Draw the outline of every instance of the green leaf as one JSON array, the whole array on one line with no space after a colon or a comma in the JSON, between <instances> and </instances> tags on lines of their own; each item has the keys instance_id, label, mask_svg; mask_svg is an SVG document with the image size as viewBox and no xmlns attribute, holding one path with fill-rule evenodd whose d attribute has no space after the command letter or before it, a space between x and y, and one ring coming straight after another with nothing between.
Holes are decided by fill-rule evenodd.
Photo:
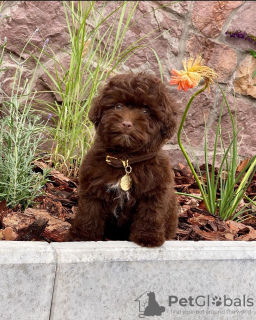
<instances>
[{"instance_id":1,"label":"green leaf","mask_svg":"<svg viewBox=\"0 0 256 320\"><path fill-rule=\"evenodd\" d=\"M250 48L250 53L255 59L256 57L256 51L255 51L251 49Z\"/></svg>"},{"instance_id":2,"label":"green leaf","mask_svg":"<svg viewBox=\"0 0 256 320\"><path fill-rule=\"evenodd\" d=\"M253 79L256 75L256 70L255 70L252 76Z\"/></svg>"}]
</instances>

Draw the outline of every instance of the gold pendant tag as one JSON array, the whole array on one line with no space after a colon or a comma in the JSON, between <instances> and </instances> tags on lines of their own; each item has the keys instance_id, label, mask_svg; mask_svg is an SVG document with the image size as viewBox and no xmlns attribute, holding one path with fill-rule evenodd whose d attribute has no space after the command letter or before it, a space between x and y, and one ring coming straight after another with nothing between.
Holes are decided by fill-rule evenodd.
<instances>
[{"instance_id":1,"label":"gold pendant tag","mask_svg":"<svg viewBox=\"0 0 256 320\"><path fill-rule=\"evenodd\" d=\"M120 182L120 186L123 191L127 191L131 188L132 184L132 180L130 176L127 174L121 178Z\"/></svg>"},{"instance_id":2,"label":"gold pendant tag","mask_svg":"<svg viewBox=\"0 0 256 320\"><path fill-rule=\"evenodd\" d=\"M126 174L121 178L120 182L120 186L123 191L127 191L131 188L132 184L132 179L130 176L130 175L132 171L132 167L129 165L128 160L122 160L114 157L108 156L106 158L106 162L111 165L111 159L120 160L121 160Z\"/></svg>"},{"instance_id":3,"label":"gold pendant tag","mask_svg":"<svg viewBox=\"0 0 256 320\"><path fill-rule=\"evenodd\" d=\"M130 165L128 163L128 159L125 163L125 161L122 161L123 165L125 169L126 175L121 178L120 182L120 186L123 191L127 191L131 188L132 184L132 178L129 176L132 171L132 169Z\"/></svg>"}]
</instances>

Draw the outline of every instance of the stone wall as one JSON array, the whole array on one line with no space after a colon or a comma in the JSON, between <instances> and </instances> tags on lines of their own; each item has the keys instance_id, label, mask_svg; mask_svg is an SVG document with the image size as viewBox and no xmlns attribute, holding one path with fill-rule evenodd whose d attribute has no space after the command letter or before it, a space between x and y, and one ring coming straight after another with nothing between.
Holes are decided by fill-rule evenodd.
<instances>
[{"instance_id":1,"label":"stone wall","mask_svg":"<svg viewBox=\"0 0 256 320\"><path fill-rule=\"evenodd\" d=\"M182 59L188 56L202 54L205 63L219 74L218 80L223 89L227 89L227 99L233 110L236 104L238 119L238 125L241 131L239 136L242 140L239 153L243 159L256 154L256 137L255 133L256 111L256 78L252 80L252 75L256 67L256 60L247 52L251 48L256 50L256 45L242 39L232 38L224 34L226 31L239 29L254 34L256 29L255 15L256 9L256 2L252 1L140 1L134 15L132 26L127 34L127 45L133 41L150 33L143 41L157 52L163 67L164 80L168 86L170 79L170 72L171 68L182 69ZM41 48L46 39L49 38L49 46L59 58L66 59L62 49L69 49L69 38L61 1L7 1L3 3L0 19L0 44L7 38L6 54L2 64L9 69L0 73L0 79L1 87L6 93L10 93L10 84L17 64L10 58L9 51L14 58L19 56L24 45L35 30L40 29L33 38L33 43ZM206 123L209 130L209 146L211 146L214 138L222 98L219 87L215 84L209 92L205 92L195 99L188 114L185 125L185 129L194 151L203 163L204 128ZM147 70L159 75L158 64L152 50L144 48L137 52L123 66L124 71L135 71ZM164 147L171 156L174 164L185 161L178 147L176 136ZM194 90L186 92L180 92L174 87L170 87L170 91L181 104L181 114ZM43 69L39 68L35 85L37 91L49 89L50 85L44 75ZM226 108L223 115L223 125L224 131L230 129L230 121ZM108 1L106 11L110 11L118 6L120 2ZM41 98L47 101L52 101L55 97L51 94L41 94ZM27 65L26 75L29 79L33 66ZM44 57L44 65L51 67L50 62ZM27 46L28 51L35 51L34 47ZM97 1L98 6L102 6L102 1ZM23 52L23 58L28 57ZM236 101L233 100L236 92Z\"/></svg>"}]
</instances>

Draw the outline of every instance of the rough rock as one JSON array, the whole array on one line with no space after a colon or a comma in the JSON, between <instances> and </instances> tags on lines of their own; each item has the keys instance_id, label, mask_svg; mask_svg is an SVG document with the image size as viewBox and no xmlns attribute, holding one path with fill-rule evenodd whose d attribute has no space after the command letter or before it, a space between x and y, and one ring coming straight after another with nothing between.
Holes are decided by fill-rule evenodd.
<instances>
[{"instance_id":1,"label":"rough rock","mask_svg":"<svg viewBox=\"0 0 256 320\"><path fill-rule=\"evenodd\" d=\"M181 150L177 147L176 148L168 144L166 144L163 148L165 152L166 152L170 159L172 167L175 168L177 167L179 163L185 164L187 163L185 158ZM186 150L191 160L192 158L193 160L193 155L188 149L188 151Z\"/></svg>"},{"instance_id":2,"label":"rough rock","mask_svg":"<svg viewBox=\"0 0 256 320\"><path fill-rule=\"evenodd\" d=\"M240 30L245 31L254 35L255 35L255 22L256 2L254 1L245 1L243 6L239 8L230 22L228 28L228 30ZM238 3L243 1L221 1L224 2L232 2L233 4Z\"/></svg>"},{"instance_id":3,"label":"rough rock","mask_svg":"<svg viewBox=\"0 0 256 320\"><path fill-rule=\"evenodd\" d=\"M231 31L241 30L256 36L255 31L255 21L256 1L244 1L244 3L235 13L226 29L224 31L228 30ZM253 44L247 40L241 39L235 37L231 37L228 35L226 35L224 40L228 45L233 47L238 51L244 52L252 49L256 50L256 44Z\"/></svg>"},{"instance_id":4,"label":"rough rock","mask_svg":"<svg viewBox=\"0 0 256 320\"><path fill-rule=\"evenodd\" d=\"M219 44L199 35L191 34L188 41L186 51L188 55L196 56L201 54L204 60L204 64L212 68L217 72L219 76L217 80L220 82L225 82L229 81L236 67L237 63L237 55L235 50L223 44Z\"/></svg>"},{"instance_id":5,"label":"rough rock","mask_svg":"<svg viewBox=\"0 0 256 320\"><path fill-rule=\"evenodd\" d=\"M131 70L134 72L149 70L159 76L160 75L158 61L154 53L156 53L163 66L165 76L168 74L173 59L178 55L179 51L180 40L182 35L184 24L176 18L168 15L167 11L159 9L159 5L153 2L140 1L131 22L131 26L126 35L123 47L122 48L124 49L135 43L140 46L127 61L121 70ZM117 5L111 1L106 9L106 12L110 12Z\"/></svg>"},{"instance_id":6,"label":"rough rock","mask_svg":"<svg viewBox=\"0 0 256 320\"><path fill-rule=\"evenodd\" d=\"M32 71L28 70L34 67L27 63L26 62L26 66L21 67L16 64L10 57L9 55L6 55L2 63L1 68L6 69L6 71L4 72L0 72L0 77L1 89L6 93L2 95L3 99L11 96L13 90L15 90L14 92L16 93L18 89L17 83L18 85L20 75L21 75L21 79L18 93L24 92L23 91L25 86L25 82L26 78L30 79L31 72ZM14 58L18 61L17 57Z\"/></svg>"},{"instance_id":7,"label":"rough rock","mask_svg":"<svg viewBox=\"0 0 256 320\"><path fill-rule=\"evenodd\" d=\"M25 53L35 51L35 47L29 44L26 46L26 50L24 52L23 50L26 44L31 37L33 44L39 48L42 48L46 39L49 38L50 42L55 46L61 48L68 44L69 39L65 16L63 9L62 3L58 1L19 1L16 6L9 7L8 1L3 7L2 12L3 14L8 13L0 22L0 29L1 39L7 36L7 49L17 54L18 56L22 53L23 58L29 55ZM39 28L38 32L34 31Z\"/></svg>"},{"instance_id":8,"label":"rough rock","mask_svg":"<svg viewBox=\"0 0 256 320\"><path fill-rule=\"evenodd\" d=\"M198 147L202 145L204 140L204 130L205 124L208 124L211 119L211 114L214 107L214 103L216 95L216 89L213 85L210 90L210 91L206 90L194 99L188 111L185 122L183 128L190 141L191 147ZM178 100L181 106L178 123L180 123L182 115L189 100L194 93L199 90L200 86L199 87L189 91L185 93L186 92L181 91L177 93L177 97L184 96ZM185 134L182 134L181 139L184 144L188 144ZM173 144L177 143L176 134L169 142Z\"/></svg>"},{"instance_id":9,"label":"rough rock","mask_svg":"<svg viewBox=\"0 0 256 320\"><path fill-rule=\"evenodd\" d=\"M223 102L223 98L218 88L213 86L211 89L210 93L206 91L195 98L190 107L185 124L184 129L190 141L191 148L184 134L181 135L183 145L188 154L191 161L195 162L193 151L197 156L199 163L204 163L204 116L207 120L209 157L211 158L213 151L217 125L220 113L220 109ZM238 136L239 146L238 152L242 159L250 157L256 153L256 138L253 132L255 131L256 115L256 106L253 99L246 99L238 95L235 99L231 92L226 92L226 99L232 111L233 116L235 116L235 105L237 110L237 123L239 132ZM176 134L164 148L169 155L173 165L175 165L180 162L182 163L186 163L184 156L178 148L176 148L177 140ZM232 127L229 113L226 106L224 105L222 120L222 133L225 144L228 145L230 141L230 134L232 137ZM182 111L184 109L189 97L195 92L193 91L188 93L182 92L178 93L178 96L184 95ZM217 164L221 163L219 155L217 158Z\"/></svg>"},{"instance_id":10,"label":"rough rock","mask_svg":"<svg viewBox=\"0 0 256 320\"><path fill-rule=\"evenodd\" d=\"M205 36L211 38L216 38L220 34L225 22L233 10L242 5L244 1L195 1L194 4L192 14L192 22L196 29L201 32Z\"/></svg>"},{"instance_id":11,"label":"rough rock","mask_svg":"<svg viewBox=\"0 0 256 320\"><path fill-rule=\"evenodd\" d=\"M234 118L235 116L235 108L237 111L237 125L239 132L238 136L239 146L238 150L239 154L243 159L251 156L256 154L256 137L253 133L255 132L256 114L256 105L250 99L246 99L246 100L239 96L235 98L232 93L226 93L226 98L231 110ZM230 116L228 112L227 108L224 104L222 120L222 132L224 140L227 146L230 140L229 136L230 134L232 138L232 126ZM213 146L217 124L223 99L222 95L220 94L214 111L215 115L215 119L213 121L211 126L212 130L209 136L209 146Z\"/></svg>"},{"instance_id":12,"label":"rough rock","mask_svg":"<svg viewBox=\"0 0 256 320\"><path fill-rule=\"evenodd\" d=\"M179 1L175 2L171 1L155 1L161 5L163 7L161 8L167 11L174 12L181 16L185 16L188 14L191 1Z\"/></svg>"},{"instance_id":13,"label":"rough rock","mask_svg":"<svg viewBox=\"0 0 256 320\"><path fill-rule=\"evenodd\" d=\"M247 55L242 61L239 65L236 71L235 76L234 82L235 90L236 93L256 98L256 77L252 78L253 74L256 70L256 59L250 55Z\"/></svg>"},{"instance_id":14,"label":"rough rock","mask_svg":"<svg viewBox=\"0 0 256 320\"><path fill-rule=\"evenodd\" d=\"M122 64L118 72L127 71L148 71L160 76L158 62L153 51L157 53L163 69L163 78L167 85L170 79L170 72L172 68L181 69L183 58L190 55L202 54L206 64L214 69L219 75L218 82L228 84L228 90L233 90L233 84L236 92L243 96L237 99L240 108L239 117L244 128L243 133L246 140L242 141L240 148L246 155L255 154L255 140L253 135L255 123L255 88L251 76L254 66L254 62L247 51L251 48L256 50L256 45L242 39L234 38L225 35L225 31L240 29L255 35L255 20L256 2L252 1L149 1L140 1L135 12L123 43L121 50L141 38L145 37L140 44L153 48L140 48L126 61ZM0 72L0 85L4 92L10 95L14 72L18 66L10 57L10 51L13 58L17 59L30 36L38 29L31 40L35 46L42 48L45 40L49 38L49 44L45 49L48 54L54 53L60 59L61 63L67 67L69 62L63 54L70 51L69 37L62 2L56 1L4 1L0 18L0 45L7 36L7 46L3 61L2 67L9 67L8 71ZM205 93L195 100L188 114L184 128L188 134L194 149L200 161L204 162L202 151L204 130L204 114L212 134L214 132L219 109L212 106L219 97ZM49 77L43 74L43 69L39 65L34 88L38 91L45 91L55 89ZM44 102L51 103L55 100L61 101L61 96L52 93L40 92L37 97L42 101L35 101L46 118L48 114ZM174 87L170 87L170 91L182 105L181 114L190 96L196 91L178 92ZM176 136L166 145L174 160L181 160L182 156L178 146ZM32 73L35 66L35 60L29 59L25 64L23 78L31 79ZM124 1L107 1L104 12L107 14L116 9ZM41 60L50 72L54 74L52 65L49 57L43 55ZM28 45L22 55L25 59L29 53L36 53L34 46ZM101 26L101 32L112 26L114 18L110 18L109 23ZM104 1L96 1L95 5L101 10L104 5ZM117 11L117 23L121 14ZM228 120L228 115L224 116L223 121ZM4 98L0 91L0 99ZM134 4L130 0L129 5Z\"/></svg>"},{"instance_id":15,"label":"rough rock","mask_svg":"<svg viewBox=\"0 0 256 320\"><path fill-rule=\"evenodd\" d=\"M63 53L59 55L54 58L58 61L57 65L53 60L49 63L48 62L47 70L49 74L49 76L47 73L43 73L40 78L39 81L41 81L42 85L46 87L53 92L52 94L54 95L55 99L59 102L63 101L62 97L61 96L61 92L59 92L59 89L54 83L55 80L57 83L57 78L62 79L69 68L70 62L70 54L64 53ZM65 92L65 87L64 82L61 86L62 93L63 92ZM35 87L40 89L40 82L37 82L37 83Z\"/></svg>"}]
</instances>

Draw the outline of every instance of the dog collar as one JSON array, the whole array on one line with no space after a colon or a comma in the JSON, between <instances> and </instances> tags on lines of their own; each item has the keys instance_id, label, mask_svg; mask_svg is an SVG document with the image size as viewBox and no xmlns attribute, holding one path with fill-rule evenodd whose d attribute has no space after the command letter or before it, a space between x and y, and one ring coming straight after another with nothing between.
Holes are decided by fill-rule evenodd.
<instances>
[{"instance_id":1,"label":"dog collar","mask_svg":"<svg viewBox=\"0 0 256 320\"><path fill-rule=\"evenodd\" d=\"M136 157L131 157L126 160L122 160L122 159L110 156L107 156L106 158L106 162L110 165L116 168L122 168L124 167L124 163L129 163L129 166L136 163L141 162L152 159L157 154L154 152L150 153L148 153L144 155Z\"/></svg>"},{"instance_id":2,"label":"dog collar","mask_svg":"<svg viewBox=\"0 0 256 320\"><path fill-rule=\"evenodd\" d=\"M125 175L121 178L120 182L120 186L123 191L127 191L131 188L132 184L132 179L130 176L131 171L132 173L132 169L131 165L140 162L148 160L152 158L157 154L155 153L149 153L142 156L132 158L125 160L124 160L110 156L106 156L106 162L110 165L116 168L124 168L125 170Z\"/></svg>"}]
</instances>

